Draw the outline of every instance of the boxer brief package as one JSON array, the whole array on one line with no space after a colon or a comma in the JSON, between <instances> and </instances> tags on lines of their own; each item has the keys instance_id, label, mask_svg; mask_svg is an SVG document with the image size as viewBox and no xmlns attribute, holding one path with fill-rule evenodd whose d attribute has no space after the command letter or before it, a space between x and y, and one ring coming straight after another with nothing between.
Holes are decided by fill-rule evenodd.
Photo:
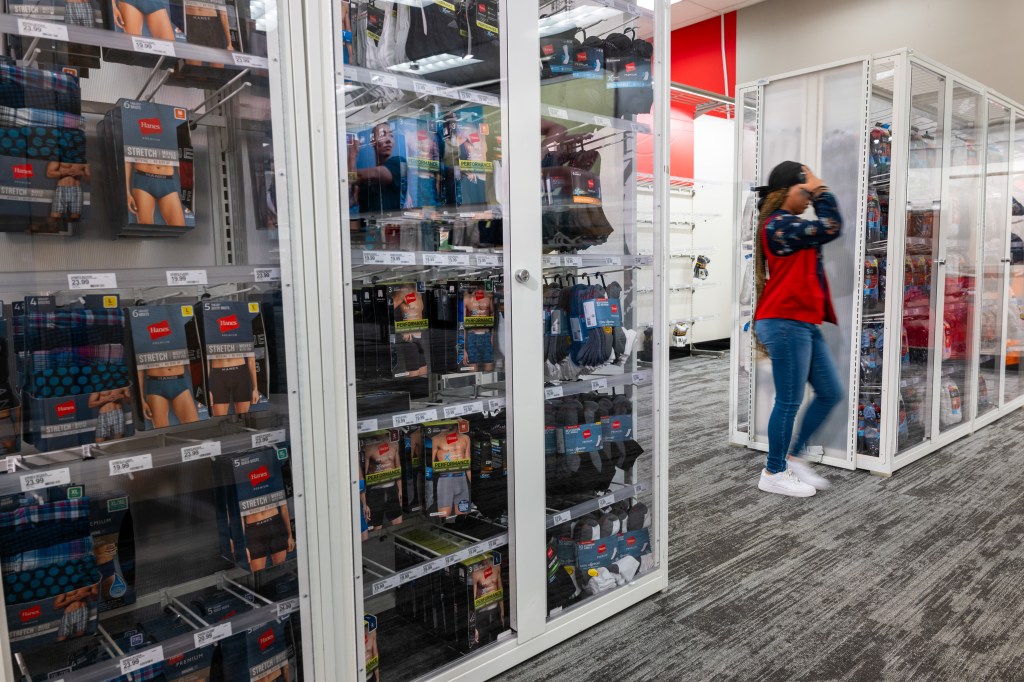
<instances>
[{"instance_id":1,"label":"boxer brief package","mask_svg":"<svg viewBox=\"0 0 1024 682\"><path fill-rule=\"evenodd\" d=\"M243 51L239 21L234 4L223 0L183 0L183 25L186 43L223 50ZM194 60L180 60L174 74L175 81L187 86L204 87L218 87L238 73L233 69L224 69L226 61L208 62L198 62ZM226 63L230 64L232 59L228 58Z\"/></svg>"},{"instance_id":2,"label":"boxer brief package","mask_svg":"<svg viewBox=\"0 0 1024 682\"><path fill-rule=\"evenodd\" d=\"M162 662L162 680L186 682L207 682L210 678L210 671L216 651L216 646L207 646L170 657ZM161 618L141 623L138 628L145 632L156 643L164 642L178 636L190 633L195 629L178 616L166 615Z\"/></svg>"},{"instance_id":3,"label":"boxer brief package","mask_svg":"<svg viewBox=\"0 0 1024 682\"><path fill-rule=\"evenodd\" d=\"M419 424L401 429L400 452L401 462L403 473L403 512L418 511L422 509L423 499L424 467L424 456L425 448L423 438L423 429Z\"/></svg>"},{"instance_id":4,"label":"boxer brief package","mask_svg":"<svg viewBox=\"0 0 1024 682\"><path fill-rule=\"evenodd\" d=\"M17 384L16 354L14 348L11 319L2 301L0 301L0 457L21 451L21 420L22 414L19 393L16 389Z\"/></svg>"},{"instance_id":5,"label":"boxer brief package","mask_svg":"<svg viewBox=\"0 0 1024 682\"><path fill-rule=\"evenodd\" d=\"M102 612L136 603L135 580L135 547L134 532L128 495L120 491L110 491L91 496L90 517L93 551L101 578L99 588L99 611Z\"/></svg>"},{"instance_id":6,"label":"boxer brief package","mask_svg":"<svg viewBox=\"0 0 1024 682\"><path fill-rule=\"evenodd\" d=\"M460 281L457 286L458 325L457 348L459 371L492 371L495 365L495 343L494 334L495 320L493 284L489 279L478 281Z\"/></svg>"},{"instance_id":7,"label":"boxer brief package","mask_svg":"<svg viewBox=\"0 0 1024 682\"><path fill-rule=\"evenodd\" d=\"M229 541L223 556L246 570L252 571L251 560L266 558L266 566L270 567L273 555L286 552L285 561L295 557L295 550L288 551L288 538L294 536L289 520L292 516L284 480L283 467L288 458L287 447L266 447L238 455L218 457L214 463L214 473L218 483L217 504L219 528L226 528L229 534ZM259 520L249 521L254 515L264 514L275 510L276 513ZM284 510L288 510L288 519L284 515Z\"/></svg>"},{"instance_id":8,"label":"boxer brief package","mask_svg":"<svg viewBox=\"0 0 1024 682\"><path fill-rule=\"evenodd\" d=\"M434 374L450 374L458 371L457 342L457 282L450 282L445 285L437 285L430 288L426 293L427 308L431 331L430 338L430 366Z\"/></svg>"},{"instance_id":9,"label":"boxer brief package","mask_svg":"<svg viewBox=\"0 0 1024 682\"><path fill-rule=\"evenodd\" d=\"M213 624L227 620L241 613L246 613L254 608L253 603L242 599L230 593L222 591L214 591L214 592L191 599L189 605L205 622Z\"/></svg>"},{"instance_id":10,"label":"boxer brief package","mask_svg":"<svg viewBox=\"0 0 1024 682\"><path fill-rule=\"evenodd\" d=\"M491 124L485 121L483 106L462 108L456 112L456 138L454 142L458 150L458 173L455 178L458 185L456 195L458 205L464 207L477 207L481 210L491 204L495 194L495 167L490 148Z\"/></svg>"},{"instance_id":11,"label":"boxer brief package","mask_svg":"<svg viewBox=\"0 0 1024 682\"><path fill-rule=\"evenodd\" d=\"M207 399L212 413L217 415L217 407L222 406L226 414L234 414L239 403L251 403L247 411L261 411L269 409L270 388L269 383L270 370L267 349L267 337L260 304L256 302L228 301L203 301L199 307L199 327L205 361ZM258 400L253 401L254 394L258 394Z\"/></svg>"},{"instance_id":12,"label":"boxer brief package","mask_svg":"<svg viewBox=\"0 0 1024 682\"><path fill-rule=\"evenodd\" d=\"M429 334L429 322L424 300L425 286L421 281L414 283L400 283L384 285L384 302L387 307L387 317L390 358L390 376L394 378L415 378L426 377L428 372ZM382 300L378 294L377 301Z\"/></svg>"},{"instance_id":13,"label":"boxer brief package","mask_svg":"<svg viewBox=\"0 0 1024 682\"><path fill-rule=\"evenodd\" d=\"M377 617L370 614L364 614L364 631L366 658L366 680L380 680L380 668L379 643L377 637L377 633L379 625Z\"/></svg>"},{"instance_id":14,"label":"boxer brief package","mask_svg":"<svg viewBox=\"0 0 1024 682\"><path fill-rule=\"evenodd\" d=\"M422 624L438 636L453 639L457 630L454 615L455 584L453 576L454 566L440 571L436 571L401 586L396 591L396 611L409 619ZM402 530L395 534L396 571L400 571L426 561L449 555L473 544L472 540L445 532L439 527Z\"/></svg>"},{"instance_id":15,"label":"boxer brief package","mask_svg":"<svg viewBox=\"0 0 1024 682\"><path fill-rule=\"evenodd\" d=\"M509 604L504 588L502 553L495 551L489 554L473 557L454 566L454 580L456 588L454 603L457 647L464 651L472 651L495 641L500 633L508 627Z\"/></svg>"},{"instance_id":16,"label":"boxer brief package","mask_svg":"<svg viewBox=\"0 0 1024 682\"><path fill-rule=\"evenodd\" d=\"M202 352L194 305L157 305L126 308L125 312L129 325L130 352L136 372L133 395L136 406L136 420L142 430L156 429L152 419L145 415L143 408L148 396L157 396L168 403L168 426L209 419L206 397ZM187 391L191 397L196 415L175 408L174 401Z\"/></svg>"},{"instance_id":17,"label":"boxer brief package","mask_svg":"<svg viewBox=\"0 0 1024 682\"><path fill-rule=\"evenodd\" d=\"M508 503L507 470L507 438L503 420L499 423L484 424L472 436L473 445L472 452L472 502L484 516L493 519L498 519L507 513Z\"/></svg>"},{"instance_id":18,"label":"boxer brief package","mask_svg":"<svg viewBox=\"0 0 1024 682\"><path fill-rule=\"evenodd\" d=\"M470 475L472 460L472 439L469 433L469 423L464 419L424 423L424 511L427 516L442 519L468 514L471 509L471 486Z\"/></svg>"},{"instance_id":19,"label":"boxer brief package","mask_svg":"<svg viewBox=\"0 0 1024 682\"><path fill-rule=\"evenodd\" d=\"M238 633L221 641L220 646L222 655L223 679L235 682L254 682L265 679L293 679L296 673L290 654L283 622L274 620L267 623ZM281 670L285 671L285 677L277 678L272 675Z\"/></svg>"},{"instance_id":20,"label":"boxer brief package","mask_svg":"<svg viewBox=\"0 0 1024 682\"><path fill-rule=\"evenodd\" d=\"M411 205L412 195L418 191L418 183L410 180L409 151L419 154L415 120L408 124L409 119L393 119L378 122L361 129L351 131L360 145L354 169L367 169L379 166L386 168L392 177L392 182L367 181L358 184L354 195L353 210L361 214L396 214ZM386 158L379 158L384 152L378 155L377 146L390 135L392 145L390 155Z\"/></svg>"},{"instance_id":21,"label":"boxer brief package","mask_svg":"<svg viewBox=\"0 0 1024 682\"><path fill-rule=\"evenodd\" d=\"M364 486L362 494L365 500L365 506L369 508L369 514L366 519L369 529L374 530L401 523L403 519L403 504L407 498L403 483L403 467L400 451L403 445L399 429L387 429L360 435L358 443L359 449L359 460Z\"/></svg>"},{"instance_id":22,"label":"boxer brief package","mask_svg":"<svg viewBox=\"0 0 1024 682\"><path fill-rule=\"evenodd\" d=\"M193 184L192 161L194 153L188 121L189 113L186 108L121 98L105 115L100 131L108 167L113 170L107 183L112 221L116 237L169 237L178 236L196 227L192 190ZM130 190L135 198L136 208L143 210L144 202L153 204L152 219L130 211L127 198Z\"/></svg>"}]
</instances>

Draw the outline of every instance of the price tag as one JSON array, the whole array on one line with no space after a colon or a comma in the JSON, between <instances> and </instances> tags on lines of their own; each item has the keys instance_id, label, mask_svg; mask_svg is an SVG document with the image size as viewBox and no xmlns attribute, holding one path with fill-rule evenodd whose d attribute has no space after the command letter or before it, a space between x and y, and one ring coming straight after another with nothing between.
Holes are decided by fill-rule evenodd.
<instances>
[{"instance_id":1,"label":"price tag","mask_svg":"<svg viewBox=\"0 0 1024 682\"><path fill-rule=\"evenodd\" d=\"M603 508L611 505L615 503L615 497L612 493L612 495L606 495L598 499L598 506Z\"/></svg>"},{"instance_id":2,"label":"price tag","mask_svg":"<svg viewBox=\"0 0 1024 682\"><path fill-rule=\"evenodd\" d=\"M458 90L457 92L458 98L464 101L469 102L476 102L476 97L474 92L470 90Z\"/></svg>"},{"instance_id":3,"label":"price tag","mask_svg":"<svg viewBox=\"0 0 1024 682\"><path fill-rule=\"evenodd\" d=\"M549 114L554 117L559 118L566 119L569 117L567 109L562 108L552 107L548 107Z\"/></svg>"},{"instance_id":4,"label":"price tag","mask_svg":"<svg viewBox=\"0 0 1024 682\"><path fill-rule=\"evenodd\" d=\"M113 289L117 289L117 279L115 273L90 273L86 274L68 274L69 289L73 290L84 290Z\"/></svg>"},{"instance_id":5,"label":"price tag","mask_svg":"<svg viewBox=\"0 0 1024 682\"><path fill-rule=\"evenodd\" d=\"M463 415L469 415L482 413L484 410L484 405L482 401L478 401L463 405Z\"/></svg>"},{"instance_id":6,"label":"price tag","mask_svg":"<svg viewBox=\"0 0 1024 682\"><path fill-rule=\"evenodd\" d=\"M567 511L564 511L558 514L557 514L552 517L552 526L557 526L566 523L570 521L572 517L571 512Z\"/></svg>"},{"instance_id":7,"label":"price tag","mask_svg":"<svg viewBox=\"0 0 1024 682\"><path fill-rule=\"evenodd\" d=\"M564 394L562 386L553 386L544 389L544 395L546 400L562 397Z\"/></svg>"},{"instance_id":8,"label":"price tag","mask_svg":"<svg viewBox=\"0 0 1024 682\"><path fill-rule=\"evenodd\" d=\"M644 383L646 376L644 372L634 372L632 375L632 382L634 385Z\"/></svg>"},{"instance_id":9,"label":"price tag","mask_svg":"<svg viewBox=\"0 0 1024 682\"><path fill-rule=\"evenodd\" d=\"M423 265L446 266L468 266L470 263L470 256L465 254L426 253L423 257Z\"/></svg>"},{"instance_id":10,"label":"price tag","mask_svg":"<svg viewBox=\"0 0 1024 682\"><path fill-rule=\"evenodd\" d=\"M622 257L607 257L603 260L605 265L612 265L617 266L622 264Z\"/></svg>"},{"instance_id":11,"label":"price tag","mask_svg":"<svg viewBox=\"0 0 1024 682\"><path fill-rule=\"evenodd\" d=\"M54 470L42 472L25 474L21 476L21 489L23 493L55 486L70 484L70 468L62 468Z\"/></svg>"},{"instance_id":12,"label":"price tag","mask_svg":"<svg viewBox=\"0 0 1024 682\"><path fill-rule=\"evenodd\" d=\"M387 264L387 258L383 252L371 251L364 251L362 255L362 261L364 265L372 264L375 265L380 265Z\"/></svg>"},{"instance_id":13,"label":"price tag","mask_svg":"<svg viewBox=\"0 0 1024 682\"><path fill-rule=\"evenodd\" d=\"M172 42L136 36L132 36L132 45L134 51L171 57L175 56L174 44Z\"/></svg>"},{"instance_id":14,"label":"price tag","mask_svg":"<svg viewBox=\"0 0 1024 682\"><path fill-rule=\"evenodd\" d=\"M611 119L606 117L594 115L593 119L595 124L600 126L607 127L611 127Z\"/></svg>"},{"instance_id":15,"label":"price tag","mask_svg":"<svg viewBox=\"0 0 1024 682\"><path fill-rule=\"evenodd\" d=\"M591 390L608 389L608 380L604 378L600 379L596 379L591 381Z\"/></svg>"},{"instance_id":16,"label":"price tag","mask_svg":"<svg viewBox=\"0 0 1024 682\"><path fill-rule=\"evenodd\" d=\"M182 270L180 271L166 271L166 277L168 286L183 285L208 285L207 270Z\"/></svg>"},{"instance_id":17,"label":"price tag","mask_svg":"<svg viewBox=\"0 0 1024 682\"><path fill-rule=\"evenodd\" d=\"M237 66L245 68L269 69L269 64L267 58L255 55L233 52L232 57L233 63Z\"/></svg>"},{"instance_id":18,"label":"price tag","mask_svg":"<svg viewBox=\"0 0 1024 682\"><path fill-rule=\"evenodd\" d=\"M182 462L188 462L213 457L220 456L222 452L221 442L217 441L212 441L184 447L181 450Z\"/></svg>"},{"instance_id":19,"label":"price tag","mask_svg":"<svg viewBox=\"0 0 1024 682\"><path fill-rule=\"evenodd\" d=\"M389 265L417 265L416 253L396 252L375 252L375 256L372 260L366 261L366 254L374 252L364 252L364 263L369 263Z\"/></svg>"},{"instance_id":20,"label":"price tag","mask_svg":"<svg viewBox=\"0 0 1024 682\"><path fill-rule=\"evenodd\" d=\"M476 262L478 266L493 267L500 267L502 264L502 260L500 255L492 254L478 254L476 257Z\"/></svg>"},{"instance_id":21,"label":"price tag","mask_svg":"<svg viewBox=\"0 0 1024 682\"><path fill-rule=\"evenodd\" d=\"M488 401L487 408L489 412L494 412L504 407L505 405L505 400L501 398L491 399Z\"/></svg>"},{"instance_id":22,"label":"price tag","mask_svg":"<svg viewBox=\"0 0 1024 682\"><path fill-rule=\"evenodd\" d=\"M487 550L493 550L503 545L507 542L507 536L503 535L492 539L487 543Z\"/></svg>"},{"instance_id":23,"label":"price tag","mask_svg":"<svg viewBox=\"0 0 1024 682\"><path fill-rule=\"evenodd\" d=\"M486 95L481 99L485 100L481 103L488 105L497 107L500 103L500 99L496 96L490 95Z\"/></svg>"},{"instance_id":24,"label":"price tag","mask_svg":"<svg viewBox=\"0 0 1024 682\"><path fill-rule=\"evenodd\" d=\"M399 579L402 584L418 578L424 574L422 565L403 572L399 574Z\"/></svg>"},{"instance_id":25,"label":"price tag","mask_svg":"<svg viewBox=\"0 0 1024 682\"><path fill-rule=\"evenodd\" d=\"M294 612L299 609L299 597L296 597L288 599L282 601L277 604L277 617L281 618Z\"/></svg>"},{"instance_id":26,"label":"price tag","mask_svg":"<svg viewBox=\"0 0 1024 682\"><path fill-rule=\"evenodd\" d=\"M286 439L286 429L279 429L274 431L252 434L252 447L255 448L275 444L282 442Z\"/></svg>"},{"instance_id":27,"label":"price tag","mask_svg":"<svg viewBox=\"0 0 1024 682\"><path fill-rule=\"evenodd\" d=\"M580 256L563 256L562 261L563 265L568 266L580 267L583 266L583 258Z\"/></svg>"},{"instance_id":28,"label":"price tag","mask_svg":"<svg viewBox=\"0 0 1024 682\"><path fill-rule=\"evenodd\" d=\"M63 25L59 25L47 22L25 19L17 19L18 31L20 35L32 38L38 38L55 40L67 42L68 38L67 27Z\"/></svg>"},{"instance_id":29,"label":"price tag","mask_svg":"<svg viewBox=\"0 0 1024 682\"><path fill-rule=\"evenodd\" d=\"M371 84L385 87L398 88L398 81L397 77L391 75L375 73L371 75L370 80Z\"/></svg>"},{"instance_id":30,"label":"price tag","mask_svg":"<svg viewBox=\"0 0 1024 682\"><path fill-rule=\"evenodd\" d=\"M164 657L162 646L157 646L145 651L126 656L120 660L120 669L123 676L163 661Z\"/></svg>"},{"instance_id":31,"label":"price tag","mask_svg":"<svg viewBox=\"0 0 1024 682\"><path fill-rule=\"evenodd\" d=\"M198 632L194 634L194 647L198 649L216 642L231 636L232 634L231 622L229 621L207 629Z\"/></svg>"},{"instance_id":32,"label":"price tag","mask_svg":"<svg viewBox=\"0 0 1024 682\"><path fill-rule=\"evenodd\" d=\"M280 268L259 268L254 270L254 280L258 283L263 282L280 281L281 277L281 272Z\"/></svg>"},{"instance_id":33,"label":"price tag","mask_svg":"<svg viewBox=\"0 0 1024 682\"><path fill-rule=\"evenodd\" d=\"M151 469L153 465L151 453L129 457L111 460L109 462L109 468L110 476L121 475Z\"/></svg>"},{"instance_id":34,"label":"price tag","mask_svg":"<svg viewBox=\"0 0 1024 682\"><path fill-rule=\"evenodd\" d=\"M419 80L415 80L413 84L414 92L420 95L433 95L438 93L441 88L428 82Z\"/></svg>"},{"instance_id":35,"label":"price tag","mask_svg":"<svg viewBox=\"0 0 1024 682\"><path fill-rule=\"evenodd\" d=\"M415 423L420 423L432 421L436 421L438 418L438 413L436 409L429 409L427 410L423 410L412 413L412 417Z\"/></svg>"},{"instance_id":36,"label":"price tag","mask_svg":"<svg viewBox=\"0 0 1024 682\"><path fill-rule=\"evenodd\" d=\"M543 265L546 267L556 267L561 265L562 261L561 257L557 256L543 256Z\"/></svg>"},{"instance_id":37,"label":"price tag","mask_svg":"<svg viewBox=\"0 0 1024 682\"><path fill-rule=\"evenodd\" d=\"M357 433L364 433L378 430L378 423L377 419L366 419L357 421Z\"/></svg>"},{"instance_id":38,"label":"price tag","mask_svg":"<svg viewBox=\"0 0 1024 682\"><path fill-rule=\"evenodd\" d=\"M373 584L372 589L372 594L375 596L398 586L398 576L394 576L389 578L381 580Z\"/></svg>"}]
</instances>

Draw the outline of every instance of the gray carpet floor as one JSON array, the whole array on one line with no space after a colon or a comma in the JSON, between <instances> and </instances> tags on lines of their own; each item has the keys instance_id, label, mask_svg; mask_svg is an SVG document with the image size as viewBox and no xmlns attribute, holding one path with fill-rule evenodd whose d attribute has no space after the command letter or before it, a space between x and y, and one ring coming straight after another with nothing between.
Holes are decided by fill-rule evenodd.
<instances>
[{"instance_id":1,"label":"gray carpet floor","mask_svg":"<svg viewBox=\"0 0 1024 682\"><path fill-rule=\"evenodd\" d=\"M762 461L757 453L727 444L729 359L683 358L672 361L672 441L681 445L670 452L670 586L666 592L641 603L496 679L504 681L765 680L1024 680L1024 413L1019 411L887 478L820 467L834 487L806 500L769 495L755 488Z\"/></svg>"}]
</instances>

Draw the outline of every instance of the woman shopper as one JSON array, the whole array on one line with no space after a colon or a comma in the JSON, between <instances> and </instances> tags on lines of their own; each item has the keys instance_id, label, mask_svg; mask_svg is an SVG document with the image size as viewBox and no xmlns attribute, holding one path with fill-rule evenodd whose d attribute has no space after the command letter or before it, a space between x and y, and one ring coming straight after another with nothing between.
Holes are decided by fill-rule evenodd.
<instances>
[{"instance_id":1,"label":"woman shopper","mask_svg":"<svg viewBox=\"0 0 1024 682\"><path fill-rule=\"evenodd\" d=\"M840 237L842 222L835 196L805 165L787 160L772 170L766 187L759 187L759 233L755 243L757 301L755 317L755 331L758 343L770 356L776 396L768 427L769 453L758 484L759 490L796 497L809 497L830 484L826 479L818 475L800 458L809 440L841 398L842 389L835 366L819 327L824 322L837 323L822 259L821 246ZM795 442L793 436L794 424L808 380L816 394L804 416ZM813 202L816 220L800 217Z\"/></svg>"}]
</instances>

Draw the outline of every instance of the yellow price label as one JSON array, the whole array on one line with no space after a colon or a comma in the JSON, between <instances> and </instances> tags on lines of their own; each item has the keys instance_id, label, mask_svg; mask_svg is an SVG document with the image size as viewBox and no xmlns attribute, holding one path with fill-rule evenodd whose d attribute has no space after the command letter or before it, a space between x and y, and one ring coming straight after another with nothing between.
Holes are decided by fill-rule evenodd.
<instances>
[{"instance_id":1,"label":"yellow price label","mask_svg":"<svg viewBox=\"0 0 1024 682\"><path fill-rule=\"evenodd\" d=\"M259 304L257 303L249 303L248 305L248 309L250 313L256 313L260 312Z\"/></svg>"},{"instance_id":2,"label":"yellow price label","mask_svg":"<svg viewBox=\"0 0 1024 682\"><path fill-rule=\"evenodd\" d=\"M194 313L193 306L189 305L182 305L181 308L181 313L183 317L193 317Z\"/></svg>"},{"instance_id":3,"label":"yellow price label","mask_svg":"<svg viewBox=\"0 0 1024 682\"><path fill-rule=\"evenodd\" d=\"M118 296L103 296L103 308L110 309L117 308L118 304Z\"/></svg>"}]
</instances>

